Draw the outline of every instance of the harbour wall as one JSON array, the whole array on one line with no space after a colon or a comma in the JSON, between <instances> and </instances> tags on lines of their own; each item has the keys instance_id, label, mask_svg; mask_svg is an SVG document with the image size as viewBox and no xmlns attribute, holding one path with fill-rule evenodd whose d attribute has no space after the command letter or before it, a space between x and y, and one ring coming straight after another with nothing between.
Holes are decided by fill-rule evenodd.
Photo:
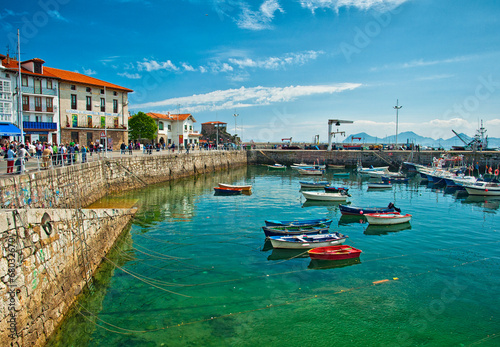
<instances>
[{"instance_id":1,"label":"harbour wall","mask_svg":"<svg viewBox=\"0 0 500 347\"><path fill-rule=\"evenodd\" d=\"M152 184L205 173L247 165L247 153L242 151L214 152L184 154L152 155L121 157L13 176L0 180L0 240L2 247L0 262L0 337L1 345L20 346L43 346L60 323L87 283L92 290L92 275L112 247L116 239L127 228L136 208L118 209L84 209L84 207L111 193L139 188Z\"/></svg>"},{"instance_id":2,"label":"harbour wall","mask_svg":"<svg viewBox=\"0 0 500 347\"><path fill-rule=\"evenodd\" d=\"M500 164L500 152L496 151L489 152L453 151L404 151L352 150L339 150L335 151L313 150L254 150L248 152L248 164L273 164L278 163L288 165L295 163L307 163L311 164L319 161L320 164L337 165L355 166L359 163L366 167L371 165L376 166L390 166L397 169L403 162L408 161L418 164L425 165L431 164L434 158L438 158L443 154L454 156L463 155L464 159L467 164L477 163L482 171L486 165L496 167Z\"/></svg>"}]
</instances>

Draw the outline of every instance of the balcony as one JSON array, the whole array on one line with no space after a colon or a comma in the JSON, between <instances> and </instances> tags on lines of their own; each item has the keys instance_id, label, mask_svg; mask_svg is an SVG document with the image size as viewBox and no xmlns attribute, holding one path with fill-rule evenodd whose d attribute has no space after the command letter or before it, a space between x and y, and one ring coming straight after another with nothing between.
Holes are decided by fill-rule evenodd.
<instances>
[{"instance_id":1,"label":"balcony","mask_svg":"<svg viewBox=\"0 0 500 347\"><path fill-rule=\"evenodd\" d=\"M22 86L21 89L22 93L25 94L44 95L56 96L57 94L57 90L55 89L43 89L42 87L41 94L39 90L36 90L36 92L34 87Z\"/></svg>"},{"instance_id":2,"label":"balcony","mask_svg":"<svg viewBox=\"0 0 500 347\"><path fill-rule=\"evenodd\" d=\"M57 123L43 122L23 122L23 126L24 130L45 130L50 131L57 130Z\"/></svg>"}]
</instances>

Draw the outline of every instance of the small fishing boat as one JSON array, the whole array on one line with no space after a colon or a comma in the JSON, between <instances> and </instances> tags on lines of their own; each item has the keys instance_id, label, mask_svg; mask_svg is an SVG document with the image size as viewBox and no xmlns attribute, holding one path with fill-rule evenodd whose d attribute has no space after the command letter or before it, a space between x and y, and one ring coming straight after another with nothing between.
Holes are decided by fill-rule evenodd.
<instances>
[{"instance_id":1,"label":"small fishing boat","mask_svg":"<svg viewBox=\"0 0 500 347\"><path fill-rule=\"evenodd\" d=\"M348 236L336 232L331 234L304 235L292 236L272 236L269 238L274 249L275 248L298 249L309 249L318 247L322 247L343 244Z\"/></svg>"},{"instance_id":2,"label":"small fishing boat","mask_svg":"<svg viewBox=\"0 0 500 347\"><path fill-rule=\"evenodd\" d=\"M304 169L300 168L299 170L298 168L298 172L303 175L323 175L324 171L325 170L317 169L312 169L314 168L308 169Z\"/></svg>"},{"instance_id":3,"label":"small fishing boat","mask_svg":"<svg viewBox=\"0 0 500 347\"><path fill-rule=\"evenodd\" d=\"M328 226L331 225L332 221L331 219L323 218L319 218L317 219L313 219L291 220L266 220L265 222L266 226L300 226L309 226L313 225L324 224Z\"/></svg>"},{"instance_id":4,"label":"small fishing boat","mask_svg":"<svg viewBox=\"0 0 500 347\"><path fill-rule=\"evenodd\" d=\"M364 168L360 166L358 166L356 172L357 170L357 173L363 176L370 176L370 172L371 173L375 172L377 174L381 174L390 172L389 171L389 166L380 167L376 167Z\"/></svg>"},{"instance_id":5,"label":"small fishing boat","mask_svg":"<svg viewBox=\"0 0 500 347\"><path fill-rule=\"evenodd\" d=\"M337 245L335 246L330 246L314 248L308 251L308 253L311 259L334 260L342 260L346 259L359 258L362 251L353 247L346 245Z\"/></svg>"},{"instance_id":6,"label":"small fishing boat","mask_svg":"<svg viewBox=\"0 0 500 347\"><path fill-rule=\"evenodd\" d=\"M343 187L327 186L329 187L324 187L325 192L331 193L335 193L348 194L348 192L349 188Z\"/></svg>"},{"instance_id":7,"label":"small fishing boat","mask_svg":"<svg viewBox=\"0 0 500 347\"><path fill-rule=\"evenodd\" d=\"M268 170L271 171L284 171L286 170L286 166L281 164L276 164L272 165L268 165Z\"/></svg>"},{"instance_id":8,"label":"small fishing boat","mask_svg":"<svg viewBox=\"0 0 500 347\"><path fill-rule=\"evenodd\" d=\"M262 227L266 237L277 236L307 235L324 234L329 234L329 226L322 224L317 224L315 225L291 226L274 226L270 227L266 226Z\"/></svg>"},{"instance_id":9,"label":"small fishing boat","mask_svg":"<svg viewBox=\"0 0 500 347\"><path fill-rule=\"evenodd\" d=\"M242 189L242 191L249 191L252 189L252 185L232 185L221 183L219 183L219 187L224 188L229 188Z\"/></svg>"},{"instance_id":10,"label":"small fishing boat","mask_svg":"<svg viewBox=\"0 0 500 347\"><path fill-rule=\"evenodd\" d=\"M381 189L392 188L392 183L389 181L385 182L377 182L367 183L367 187L370 189Z\"/></svg>"},{"instance_id":11,"label":"small fishing boat","mask_svg":"<svg viewBox=\"0 0 500 347\"><path fill-rule=\"evenodd\" d=\"M364 214L369 224L378 225L391 225L405 223L410 222L412 215L408 214L403 215L398 212L388 212L386 213L366 213Z\"/></svg>"},{"instance_id":12,"label":"small fishing boat","mask_svg":"<svg viewBox=\"0 0 500 347\"><path fill-rule=\"evenodd\" d=\"M319 165L313 164L315 165L309 164L293 164L289 167L296 169L320 169L322 170L326 168L326 165Z\"/></svg>"},{"instance_id":13,"label":"small fishing boat","mask_svg":"<svg viewBox=\"0 0 500 347\"><path fill-rule=\"evenodd\" d=\"M309 192L303 191L302 193L307 200L328 201L346 201L349 195L338 193L315 192Z\"/></svg>"},{"instance_id":14,"label":"small fishing boat","mask_svg":"<svg viewBox=\"0 0 500 347\"><path fill-rule=\"evenodd\" d=\"M243 190L239 188L228 188L218 187L214 187L215 194L218 195L241 195Z\"/></svg>"},{"instance_id":15,"label":"small fishing boat","mask_svg":"<svg viewBox=\"0 0 500 347\"><path fill-rule=\"evenodd\" d=\"M472 195L493 196L500 196L500 184L494 182L490 182L478 181L472 184L464 184L464 186L468 194Z\"/></svg>"},{"instance_id":16,"label":"small fishing boat","mask_svg":"<svg viewBox=\"0 0 500 347\"><path fill-rule=\"evenodd\" d=\"M340 209L342 215L363 215L367 213L383 213L398 212L402 211L400 209L395 207L393 203L392 202L386 207L360 207L344 205L339 205L339 209Z\"/></svg>"},{"instance_id":17,"label":"small fishing boat","mask_svg":"<svg viewBox=\"0 0 500 347\"><path fill-rule=\"evenodd\" d=\"M326 181L316 181L318 182L310 181L299 181L301 188L316 188L321 189L328 186L330 182Z\"/></svg>"}]
</instances>

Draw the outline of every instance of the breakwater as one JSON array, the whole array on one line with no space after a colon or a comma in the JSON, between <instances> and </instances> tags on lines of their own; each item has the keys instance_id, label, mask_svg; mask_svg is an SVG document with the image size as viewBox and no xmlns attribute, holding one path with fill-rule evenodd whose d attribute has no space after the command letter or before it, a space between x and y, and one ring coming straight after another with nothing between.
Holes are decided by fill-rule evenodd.
<instances>
[{"instance_id":1,"label":"breakwater","mask_svg":"<svg viewBox=\"0 0 500 347\"><path fill-rule=\"evenodd\" d=\"M337 165L356 166L359 162L364 166L390 166L397 169L403 162L408 161L423 165L428 165L433 162L433 158L438 158L443 154L447 154L451 156L463 155L466 164L478 164L481 170L487 166L491 166L495 167L500 164L500 152L496 151L488 152L454 151L406 151L350 150L327 151L319 150L253 150L248 153L248 164L271 164L278 163L288 165L295 163L313 163L318 161L322 164Z\"/></svg>"},{"instance_id":2,"label":"breakwater","mask_svg":"<svg viewBox=\"0 0 500 347\"><path fill-rule=\"evenodd\" d=\"M83 208L108 194L139 188L152 184L247 164L247 153L238 151L230 152L200 152L188 154L149 155L112 158L94 162L12 176L0 181L0 240L2 247L0 262L0 340L2 344L14 346L42 346L62 321L71 306L86 285L92 290L92 275L111 248L118 237L127 227L135 211L135 207L104 209L87 209Z\"/></svg>"}]
</instances>

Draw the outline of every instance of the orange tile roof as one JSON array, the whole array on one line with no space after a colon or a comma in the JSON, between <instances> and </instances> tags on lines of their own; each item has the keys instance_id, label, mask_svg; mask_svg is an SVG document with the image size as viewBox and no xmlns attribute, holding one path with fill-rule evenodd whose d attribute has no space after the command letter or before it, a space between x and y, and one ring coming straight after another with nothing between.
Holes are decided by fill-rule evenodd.
<instances>
[{"instance_id":1,"label":"orange tile roof","mask_svg":"<svg viewBox=\"0 0 500 347\"><path fill-rule=\"evenodd\" d=\"M85 75L75 72L48 67L43 67L44 73L47 72L58 77L59 78L64 81L71 82L79 83L101 87L105 87L124 91L129 92L133 92L133 90L123 87Z\"/></svg>"},{"instance_id":2,"label":"orange tile roof","mask_svg":"<svg viewBox=\"0 0 500 347\"><path fill-rule=\"evenodd\" d=\"M208 122L202 123L202 125L207 124L226 124L228 123L217 121L211 121L213 122Z\"/></svg>"},{"instance_id":3,"label":"orange tile roof","mask_svg":"<svg viewBox=\"0 0 500 347\"><path fill-rule=\"evenodd\" d=\"M43 66L42 74L35 73L21 67L21 73L31 75L59 79L64 81L71 82L79 83L101 87L105 87L118 90L129 92L133 92L133 90L88 76L79 73ZM12 58L11 57L8 63L6 58L2 60L2 65L7 69L18 71L18 61ZM42 62L44 61L38 58L35 58L24 62L35 61Z\"/></svg>"},{"instance_id":4,"label":"orange tile roof","mask_svg":"<svg viewBox=\"0 0 500 347\"><path fill-rule=\"evenodd\" d=\"M165 119L175 121L179 120L183 121L189 118L190 116L193 120L193 122L197 122L191 114L172 114L168 115L164 114L150 112L146 114L153 118L158 119Z\"/></svg>"}]
</instances>

